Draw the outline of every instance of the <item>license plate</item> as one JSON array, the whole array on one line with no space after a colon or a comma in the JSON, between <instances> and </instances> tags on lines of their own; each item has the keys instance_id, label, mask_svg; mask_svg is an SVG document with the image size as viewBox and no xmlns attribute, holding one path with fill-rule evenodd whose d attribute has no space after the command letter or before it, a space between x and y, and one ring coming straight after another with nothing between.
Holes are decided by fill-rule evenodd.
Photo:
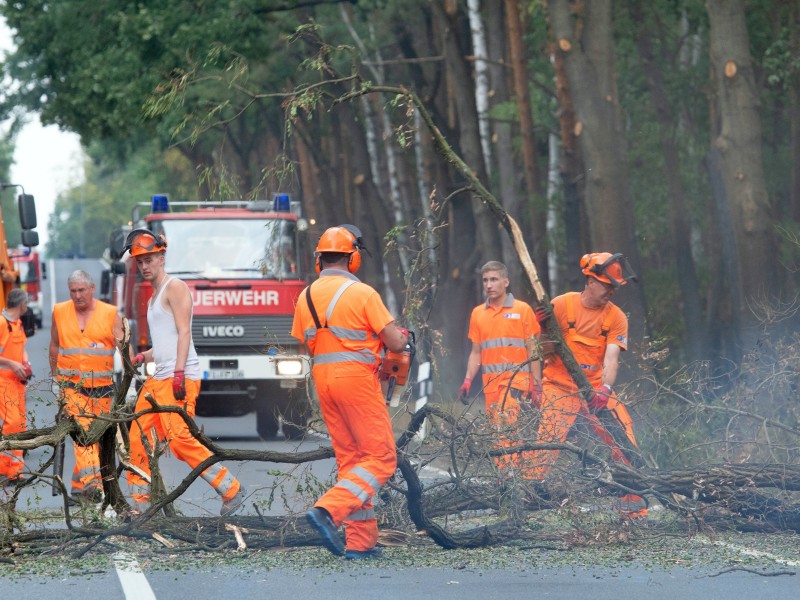
<instances>
[{"instance_id":1,"label":"license plate","mask_svg":"<svg viewBox=\"0 0 800 600\"><path fill-rule=\"evenodd\" d=\"M293 379L280 379L280 388L289 389L296 389L299 385L298 381Z\"/></svg>"},{"instance_id":2,"label":"license plate","mask_svg":"<svg viewBox=\"0 0 800 600\"><path fill-rule=\"evenodd\" d=\"M225 380L242 379L244 378L244 374L242 370L214 369L204 372L204 379L209 380Z\"/></svg>"}]
</instances>

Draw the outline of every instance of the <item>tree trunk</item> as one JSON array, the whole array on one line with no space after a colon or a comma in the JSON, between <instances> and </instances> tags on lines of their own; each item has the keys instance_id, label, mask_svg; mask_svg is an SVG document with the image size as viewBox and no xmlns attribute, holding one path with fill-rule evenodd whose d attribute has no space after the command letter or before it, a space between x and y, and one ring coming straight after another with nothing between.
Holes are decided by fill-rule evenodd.
<instances>
[{"instance_id":1,"label":"tree trunk","mask_svg":"<svg viewBox=\"0 0 800 600\"><path fill-rule=\"evenodd\" d=\"M655 59L652 43L653 36L640 2L635 0L628 4L636 27L636 42L659 127L659 133L664 161L664 175L667 183L674 257L681 294L681 304L688 358L692 361L707 357L708 353L704 343L707 338L701 307L699 286L692 253L686 249L691 248L690 229L687 217L685 198L680 170L678 150L674 140L673 129L676 121L668 101L661 67Z\"/></svg>"},{"instance_id":2,"label":"tree trunk","mask_svg":"<svg viewBox=\"0 0 800 600\"><path fill-rule=\"evenodd\" d=\"M775 222L764 181L761 142L762 129L758 112L759 102L754 77L744 10L744 2L740 0L716 1L712 0L707 3L710 26L710 56L712 81L719 118L719 133L711 143L720 156L720 173L732 219L732 230L726 234L735 238L738 275L738 288L731 291L739 297L742 351L753 350L757 337L757 319L750 309L777 293L777 245L774 233Z\"/></svg>"},{"instance_id":3,"label":"tree trunk","mask_svg":"<svg viewBox=\"0 0 800 600\"><path fill-rule=\"evenodd\" d=\"M548 264L547 255L547 235L545 203L543 201L545 189L536 157L536 143L528 83L527 56L518 0L505 0L506 21L508 32L509 52L513 75L515 93L518 107L525 180L529 209L520 214L523 218L523 223L529 225L533 240L532 249L535 263L543 266ZM546 289L549 289L548 271L544 268L540 275ZM527 214L531 215L530 220L524 218Z\"/></svg>"},{"instance_id":4,"label":"tree trunk","mask_svg":"<svg viewBox=\"0 0 800 600\"><path fill-rule=\"evenodd\" d=\"M481 12L481 0L467 0L467 7L473 48L475 77L475 99L481 143L484 159L484 167L487 174L491 178L492 168L492 158L489 121L489 79L488 74L486 37Z\"/></svg>"},{"instance_id":5,"label":"tree trunk","mask_svg":"<svg viewBox=\"0 0 800 600\"><path fill-rule=\"evenodd\" d=\"M790 196L791 216L796 222L800 222L800 79L796 75L791 80L789 84L790 141L791 157L791 185ZM790 51L792 56L800 56L800 7L796 2L791 4L790 17Z\"/></svg>"},{"instance_id":6,"label":"tree trunk","mask_svg":"<svg viewBox=\"0 0 800 600\"><path fill-rule=\"evenodd\" d=\"M579 185L584 169L580 155L580 148L576 134L577 126L573 104L565 68L563 54L553 47L550 55L554 66L556 93L559 108L560 150L560 175L563 197L563 216L566 242L565 253L560 262L565 266L563 279L564 283L563 287L553 290L554 295L569 290L578 289L581 283L582 273L574 266L578 265L585 248L591 247L587 228L582 218L583 194L583 186Z\"/></svg>"},{"instance_id":7,"label":"tree trunk","mask_svg":"<svg viewBox=\"0 0 800 600\"><path fill-rule=\"evenodd\" d=\"M514 151L512 125L510 121L494 119L491 122L493 135L497 170L497 188L503 205L509 214L516 215L521 213L521 183L520 170ZM509 101L508 79L509 71L506 59L506 38L505 19L502 2L495 1L486 3L487 36L489 60L489 69L492 104L496 106ZM503 261L509 270L509 277L517 294L524 285L522 267L510 241L506 235L501 239L503 250Z\"/></svg>"},{"instance_id":8,"label":"tree trunk","mask_svg":"<svg viewBox=\"0 0 800 600\"><path fill-rule=\"evenodd\" d=\"M563 56L576 116L576 128L585 166L585 197L591 231L592 251L622 252L630 261L635 271L641 274L641 265L635 231L634 208L629 187L627 147L617 89L614 51L611 0L595 0L581 4L574 4L568 0L548 0L548 7L552 31L558 47ZM647 334L646 307L643 286L631 285L619 296L620 304L630 315L630 338L639 341Z\"/></svg>"}]
</instances>

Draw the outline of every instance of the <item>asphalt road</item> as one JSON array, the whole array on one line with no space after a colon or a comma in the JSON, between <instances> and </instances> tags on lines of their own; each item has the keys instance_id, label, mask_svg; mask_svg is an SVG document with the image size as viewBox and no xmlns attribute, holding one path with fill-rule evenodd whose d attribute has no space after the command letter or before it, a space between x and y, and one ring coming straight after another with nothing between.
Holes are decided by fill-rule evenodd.
<instances>
[{"instance_id":1,"label":"asphalt road","mask_svg":"<svg viewBox=\"0 0 800 600\"><path fill-rule=\"evenodd\" d=\"M499 548L447 551L435 547L387 548L386 558L365 564L348 562L333 557L320 547L271 552L232 552L201 558L168 550L152 560L153 550L137 554L135 543L116 540L119 551L109 559L107 554L77 562L63 557L40 557L38 570L0 562L0 589L5 597L45 600L84 600L88 597L131 600L180 599L320 598L478 600L525 598L616 600L620 598L644 598L648 600L760 598L797 599L800 588L795 573L800 565L797 536L746 536L733 534L725 538L654 536L654 542L642 547L622 545L567 551ZM252 502L259 503L263 514L304 511L304 501L293 501L294 486L305 477L297 472L283 484L287 504L266 505L270 485L292 471L292 465L228 464L251 493L247 511L253 512ZM265 442L256 437L254 415L234 419L206 418L197 421L224 446L244 449L307 450L326 444L326 439L312 437L301 443ZM29 349L36 379L27 396L32 426L53 423L55 411L47 373L47 348L50 332L47 316L44 329L30 340ZM196 481L176 505L187 515L217 514L220 501L204 482ZM100 265L97 261L59 261L48 266L56 301L66 299L66 276L75 268L85 268L99 281ZM61 501L51 496L49 485L26 490L17 506L24 513L39 509L58 510ZM175 486L190 469L172 457L161 460L167 486ZM26 458L29 469L35 469L50 456L51 449L31 451ZM311 465L315 475L323 478L332 472L332 460ZM65 470L70 473L73 465L72 451L68 447Z\"/></svg>"}]
</instances>

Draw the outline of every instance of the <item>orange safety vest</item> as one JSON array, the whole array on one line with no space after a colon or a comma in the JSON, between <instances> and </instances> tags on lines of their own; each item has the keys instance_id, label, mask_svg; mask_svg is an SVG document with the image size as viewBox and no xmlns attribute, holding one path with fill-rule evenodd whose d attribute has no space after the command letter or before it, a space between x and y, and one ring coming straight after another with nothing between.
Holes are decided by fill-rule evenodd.
<instances>
[{"instance_id":1,"label":"orange safety vest","mask_svg":"<svg viewBox=\"0 0 800 600\"><path fill-rule=\"evenodd\" d=\"M472 313L471 319L470 334L478 334L483 384L486 392L494 392L502 386L508 386L521 390L528 390L530 377L528 367L519 370L520 365L529 359L526 341L541 332L529 306L515 299L512 294L508 294L505 303L499 310L492 308L486 303L478 306Z\"/></svg>"},{"instance_id":2,"label":"orange safety vest","mask_svg":"<svg viewBox=\"0 0 800 600\"><path fill-rule=\"evenodd\" d=\"M615 316L613 304L608 303L604 309L603 318L599 329L593 337L578 334L576 330L576 302L580 302L580 293L571 293L564 296L568 329L563 335L576 360L583 370L591 386L595 388L602 384L602 371L606 347L608 342L607 338ZM547 381L561 382L559 375L565 374L566 381L572 381L558 356L551 355L547 360L544 376Z\"/></svg>"},{"instance_id":3,"label":"orange safety vest","mask_svg":"<svg viewBox=\"0 0 800 600\"><path fill-rule=\"evenodd\" d=\"M7 359L17 362L22 363L24 358L24 348L27 338L21 320L11 321L4 314L0 316L0 345L0 356ZM9 379L18 380L11 368L4 365L0 365L0 377Z\"/></svg>"},{"instance_id":4,"label":"orange safety vest","mask_svg":"<svg viewBox=\"0 0 800 600\"><path fill-rule=\"evenodd\" d=\"M338 302L347 289L358 282L351 280L346 280L339 288L327 306L324 326L321 322L311 298L311 285L306 290L306 301L313 320L316 327L305 330L305 340L313 355L313 362L314 366L326 364L343 363L359 363L374 369L378 364L380 360L373 350L377 336L374 332L369 331L365 328L355 328L329 324L331 317Z\"/></svg>"},{"instance_id":5,"label":"orange safety vest","mask_svg":"<svg viewBox=\"0 0 800 600\"><path fill-rule=\"evenodd\" d=\"M80 330L74 304L71 300L55 305L53 313L55 323L58 330L59 346L57 362L57 374L60 379L78 385L83 388L92 388L112 385L113 361L116 345L113 329L117 314L116 307L100 301L96 302L95 308L84 330Z\"/></svg>"}]
</instances>

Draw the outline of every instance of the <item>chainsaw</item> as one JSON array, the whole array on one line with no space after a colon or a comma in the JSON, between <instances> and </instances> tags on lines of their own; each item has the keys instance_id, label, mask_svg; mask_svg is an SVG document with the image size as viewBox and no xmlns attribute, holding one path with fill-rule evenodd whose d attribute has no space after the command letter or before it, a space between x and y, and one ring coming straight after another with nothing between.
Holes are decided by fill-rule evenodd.
<instances>
[{"instance_id":1,"label":"chainsaw","mask_svg":"<svg viewBox=\"0 0 800 600\"><path fill-rule=\"evenodd\" d=\"M387 350L383 359L379 373L379 380L387 382L387 390L385 398L387 405L390 403L396 385L405 385L416 353L416 344L414 332L409 331L408 337L409 341L401 352L392 352Z\"/></svg>"}]
</instances>

